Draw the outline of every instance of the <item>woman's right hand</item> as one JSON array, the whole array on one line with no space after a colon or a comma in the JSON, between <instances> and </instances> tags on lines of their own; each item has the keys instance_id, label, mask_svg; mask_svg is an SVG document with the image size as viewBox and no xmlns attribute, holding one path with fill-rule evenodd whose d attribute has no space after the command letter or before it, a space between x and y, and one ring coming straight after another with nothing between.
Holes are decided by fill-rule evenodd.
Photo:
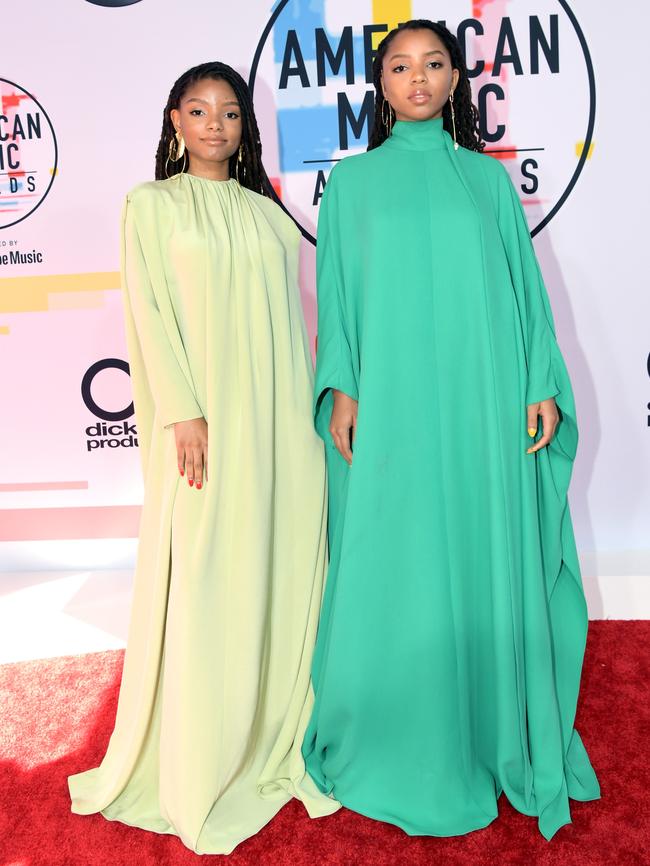
<instances>
[{"instance_id":1,"label":"woman's right hand","mask_svg":"<svg viewBox=\"0 0 650 866\"><path fill-rule=\"evenodd\" d=\"M207 483L208 471L208 426L204 418L198 418L173 424L176 444L178 468L182 477L186 474L189 486L196 485L197 490L202 489L204 478Z\"/></svg>"},{"instance_id":2,"label":"woman's right hand","mask_svg":"<svg viewBox=\"0 0 650 866\"><path fill-rule=\"evenodd\" d=\"M352 465L352 447L356 433L358 402L343 392L333 389L334 403L329 426L329 430L335 446L348 465Z\"/></svg>"}]
</instances>

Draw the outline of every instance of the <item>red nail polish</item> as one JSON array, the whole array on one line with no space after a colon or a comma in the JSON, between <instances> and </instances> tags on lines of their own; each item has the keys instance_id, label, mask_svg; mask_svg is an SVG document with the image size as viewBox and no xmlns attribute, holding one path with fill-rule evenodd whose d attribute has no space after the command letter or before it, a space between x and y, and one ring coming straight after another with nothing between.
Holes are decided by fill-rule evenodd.
<instances>
[{"instance_id":1,"label":"red nail polish","mask_svg":"<svg viewBox=\"0 0 650 866\"><path fill-rule=\"evenodd\" d=\"M188 479L189 486L193 486L194 483L193 479Z\"/></svg>"},{"instance_id":2,"label":"red nail polish","mask_svg":"<svg viewBox=\"0 0 650 866\"><path fill-rule=\"evenodd\" d=\"M185 474L183 469L179 469L181 477L184 477L184 473Z\"/></svg>"},{"instance_id":3,"label":"red nail polish","mask_svg":"<svg viewBox=\"0 0 650 866\"><path fill-rule=\"evenodd\" d=\"M202 489L202 484L201 482L197 482L196 487L198 489Z\"/></svg>"}]
</instances>

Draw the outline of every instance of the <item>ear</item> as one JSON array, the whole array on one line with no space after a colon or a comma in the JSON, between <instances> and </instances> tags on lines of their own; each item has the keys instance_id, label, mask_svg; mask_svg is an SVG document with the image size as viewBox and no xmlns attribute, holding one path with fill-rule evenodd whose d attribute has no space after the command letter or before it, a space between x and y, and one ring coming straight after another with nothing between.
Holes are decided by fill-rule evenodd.
<instances>
[{"instance_id":1,"label":"ear","mask_svg":"<svg viewBox=\"0 0 650 866\"><path fill-rule=\"evenodd\" d=\"M383 75L383 70L380 76L381 89L384 99L387 99L387 97L385 85Z\"/></svg>"},{"instance_id":2,"label":"ear","mask_svg":"<svg viewBox=\"0 0 650 866\"><path fill-rule=\"evenodd\" d=\"M180 129L180 113L178 109L172 109L170 112L170 116L172 123L177 133Z\"/></svg>"},{"instance_id":3,"label":"ear","mask_svg":"<svg viewBox=\"0 0 650 866\"><path fill-rule=\"evenodd\" d=\"M458 69L454 68L452 72L451 90L455 90L458 84L460 74Z\"/></svg>"}]
</instances>

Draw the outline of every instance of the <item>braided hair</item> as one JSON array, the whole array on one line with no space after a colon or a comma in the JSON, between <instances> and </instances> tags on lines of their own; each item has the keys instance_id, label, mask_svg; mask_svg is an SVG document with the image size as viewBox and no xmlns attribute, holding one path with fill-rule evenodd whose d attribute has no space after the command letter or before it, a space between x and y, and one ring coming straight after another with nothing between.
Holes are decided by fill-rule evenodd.
<instances>
[{"instance_id":1,"label":"braided hair","mask_svg":"<svg viewBox=\"0 0 650 866\"><path fill-rule=\"evenodd\" d=\"M375 101L374 122L369 138L368 151L377 147L387 138L387 131L382 120L382 109L384 98L382 87L382 65L388 48L395 37L404 30L429 30L439 37L449 53L452 67L458 70L459 74L458 82L454 92L454 103L456 127L456 137L459 145L474 151L482 151L486 145L481 138L479 130L479 113L472 101L471 89L465 61L459 42L453 34L444 26L426 19L414 19L401 24L389 32L380 43L373 64L373 82L376 92ZM443 127L448 133L453 135L450 103L447 101L443 109Z\"/></svg>"},{"instance_id":2,"label":"braided hair","mask_svg":"<svg viewBox=\"0 0 650 866\"><path fill-rule=\"evenodd\" d=\"M162 180L173 175L187 171L188 162L185 158L176 162L168 161L170 143L176 132L171 119L171 110L179 108L181 100L189 88L197 82L205 79L222 80L226 82L232 87L240 107L242 123L242 160L239 171L241 185L273 199L273 189L262 162L262 150L260 136L250 92L243 78L232 67L220 62L210 62L193 67L178 78L171 89L167 103L164 109L161 135L156 154L155 179ZM229 159L229 177L236 177L238 150Z\"/></svg>"}]
</instances>

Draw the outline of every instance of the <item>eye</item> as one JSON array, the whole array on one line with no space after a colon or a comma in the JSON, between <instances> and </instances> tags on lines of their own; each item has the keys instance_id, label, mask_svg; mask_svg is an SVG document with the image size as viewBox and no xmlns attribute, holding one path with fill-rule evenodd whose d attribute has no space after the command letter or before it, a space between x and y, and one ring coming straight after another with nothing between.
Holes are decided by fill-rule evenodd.
<instances>
[{"instance_id":1,"label":"eye","mask_svg":"<svg viewBox=\"0 0 650 866\"><path fill-rule=\"evenodd\" d=\"M198 116L205 113L202 109L195 108L190 111L191 116Z\"/></svg>"},{"instance_id":2,"label":"eye","mask_svg":"<svg viewBox=\"0 0 650 866\"><path fill-rule=\"evenodd\" d=\"M407 68L404 64L399 64L398 66L394 67L392 71L397 74Z\"/></svg>"},{"instance_id":3,"label":"eye","mask_svg":"<svg viewBox=\"0 0 650 866\"><path fill-rule=\"evenodd\" d=\"M229 119L236 119L240 116L237 112L233 111L228 111L225 116Z\"/></svg>"},{"instance_id":4,"label":"eye","mask_svg":"<svg viewBox=\"0 0 650 866\"><path fill-rule=\"evenodd\" d=\"M432 61L427 65L433 68L442 68L443 64L439 61Z\"/></svg>"}]
</instances>

